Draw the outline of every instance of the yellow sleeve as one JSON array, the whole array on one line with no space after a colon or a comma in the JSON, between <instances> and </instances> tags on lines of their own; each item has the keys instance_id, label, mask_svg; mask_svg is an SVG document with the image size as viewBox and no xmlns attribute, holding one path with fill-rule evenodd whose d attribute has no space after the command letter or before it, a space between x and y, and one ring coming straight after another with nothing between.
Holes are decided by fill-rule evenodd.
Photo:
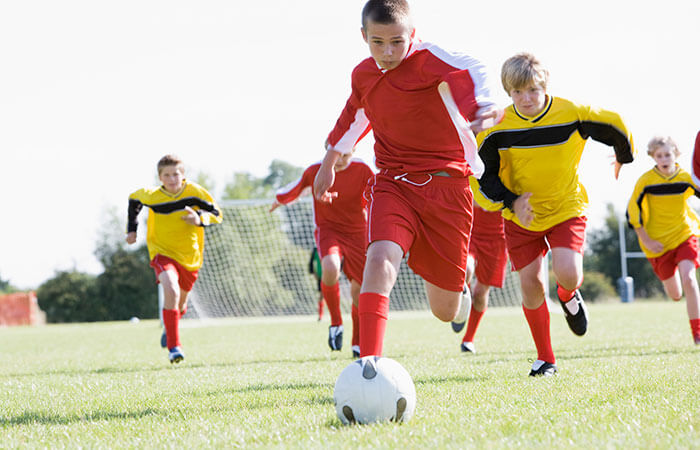
<instances>
[{"instance_id":1,"label":"yellow sleeve","mask_svg":"<svg viewBox=\"0 0 700 450\"><path fill-rule=\"evenodd\" d=\"M642 202L643 200L642 195L645 185L646 187L645 177L643 176L638 179L628 204L627 211L627 215L628 223L634 228L638 228L643 226L642 209Z\"/></svg>"},{"instance_id":2,"label":"yellow sleeve","mask_svg":"<svg viewBox=\"0 0 700 450\"><path fill-rule=\"evenodd\" d=\"M602 109L585 106L577 105L581 119L579 132L584 139L590 137L597 141L613 147L616 155L616 160L620 163L629 163L633 161L636 152L631 133L622 118L618 113Z\"/></svg>"}]
</instances>

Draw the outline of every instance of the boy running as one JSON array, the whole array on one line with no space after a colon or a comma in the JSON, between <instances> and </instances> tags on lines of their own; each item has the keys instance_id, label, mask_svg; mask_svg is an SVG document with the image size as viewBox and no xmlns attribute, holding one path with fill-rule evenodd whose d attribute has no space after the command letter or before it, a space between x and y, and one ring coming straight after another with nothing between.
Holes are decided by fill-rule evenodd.
<instances>
[{"instance_id":1,"label":"boy running","mask_svg":"<svg viewBox=\"0 0 700 450\"><path fill-rule=\"evenodd\" d=\"M696 277L696 270L700 264L697 236L700 232L700 218L686 201L693 195L700 197L700 191L694 187L691 175L680 167L675 160L681 154L671 137L655 137L650 140L647 153L653 158L656 164L652 169L642 175L636 183L627 211L629 222L638 236L640 246L652 265L654 271L663 284L666 293L675 301L679 301L685 291L687 311L694 343L700 346L700 294Z\"/></svg>"},{"instance_id":2,"label":"boy running","mask_svg":"<svg viewBox=\"0 0 700 450\"><path fill-rule=\"evenodd\" d=\"M487 87L484 68L477 60L463 54L450 53L432 44L422 42L416 38L408 3L404 0L369 0L362 10L362 35L372 55L353 69L351 94L335 126L327 138L326 154L315 180L315 196L322 201L334 201L330 189L335 177L334 164L342 155L350 152L357 142L372 129L375 137L375 162L380 171L367 188L369 213L367 258L359 302L361 356L382 355L390 293L395 283L400 262L405 254L413 271L424 279L429 303L434 315L447 323L456 317L464 284L471 219L472 199L467 180L469 174L482 168L475 151L475 140L470 127L484 126L498 114Z\"/></svg>"},{"instance_id":3,"label":"boy running","mask_svg":"<svg viewBox=\"0 0 700 450\"><path fill-rule=\"evenodd\" d=\"M184 359L179 336L179 318L185 314L187 307L187 298L196 280L203 261L204 239L204 227L222 222L222 213L210 194L202 186L184 179L184 164L176 155L165 155L157 164L158 174L162 186L139 189L129 196L126 243L132 244L136 242L138 222L136 218L144 205L149 209L146 240L152 267L156 274L157 282L162 285L164 296L162 315L166 334L166 345L171 363L178 363Z\"/></svg>"},{"instance_id":4,"label":"boy running","mask_svg":"<svg viewBox=\"0 0 700 450\"><path fill-rule=\"evenodd\" d=\"M326 301L331 319L329 330L328 345L332 351L341 351L344 331L340 304L340 289L339 282L341 267L350 282L353 302L351 314L353 324L352 345L353 356L358 357L360 353L360 330L357 305L362 280L367 242L367 224L366 201L363 196L365 185L375 175L370 167L358 159L351 160L353 151L345 154L335 162L334 169L337 175L332 187L334 202L327 203L314 199L315 240L321 261L321 280L320 284L322 297ZM321 166L320 162L306 168L300 179L278 190L271 211L298 198L304 190L313 186L314 179Z\"/></svg>"},{"instance_id":5,"label":"boy running","mask_svg":"<svg viewBox=\"0 0 700 450\"><path fill-rule=\"evenodd\" d=\"M544 293L544 256L551 247L553 271L557 282L557 293L570 329L577 335L585 335L587 328L587 312L578 289L583 279L582 257L586 222L587 194L578 177L578 168L587 137L614 147L616 157L614 173L617 178L621 165L633 161L633 142L625 124L617 113L581 105L547 94L548 72L532 54L522 53L509 58L503 65L501 74L503 86L514 102L506 110L502 122L478 136L479 154L485 165L484 175L480 179L481 190L489 200L502 203L507 248L513 268L519 272L523 297L523 309L539 355L531 368L530 376L552 375L558 370L551 346L549 316Z\"/></svg>"}]
</instances>

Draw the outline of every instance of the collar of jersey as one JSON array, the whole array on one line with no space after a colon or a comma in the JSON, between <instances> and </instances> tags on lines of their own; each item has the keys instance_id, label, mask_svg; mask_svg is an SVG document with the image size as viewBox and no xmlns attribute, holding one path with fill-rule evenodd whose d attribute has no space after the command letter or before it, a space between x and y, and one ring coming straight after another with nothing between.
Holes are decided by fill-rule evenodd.
<instances>
[{"instance_id":1,"label":"collar of jersey","mask_svg":"<svg viewBox=\"0 0 700 450\"><path fill-rule=\"evenodd\" d=\"M170 197L175 198L181 195L183 192L187 184L187 180L183 180L183 184L181 189L176 193L171 193L166 190L164 186L161 185L160 188L161 192Z\"/></svg>"},{"instance_id":2,"label":"collar of jersey","mask_svg":"<svg viewBox=\"0 0 700 450\"><path fill-rule=\"evenodd\" d=\"M654 166L653 171L654 169L655 173L661 177L666 180L670 180L677 176L681 169L679 164L675 162L675 170L672 174L667 176L662 173L661 172L657 167L658 166Z\"/></svg>"},{"instance_id":3,"label":"collar of jersey","mask_svg":"<svg viewBox=\"0 0 700 450\"><path fill-rule=\"evenodd\" d=\"M529 117L524 115L519 112L514 104L512 105L514 110L515 114L523 120L533 123L540 121L548 112L552 108L553 98L551 95L547 95L548 99L547 104L541 113L534 117Z\"/></svg>"}]
</instances>

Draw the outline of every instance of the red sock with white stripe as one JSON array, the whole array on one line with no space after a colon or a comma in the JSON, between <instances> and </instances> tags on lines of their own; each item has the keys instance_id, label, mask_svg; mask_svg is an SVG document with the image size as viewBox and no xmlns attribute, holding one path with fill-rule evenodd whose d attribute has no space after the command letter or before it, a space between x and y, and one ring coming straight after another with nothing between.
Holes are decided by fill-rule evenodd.
<instances>
[{"instance_id":1,"label":"red sock with white stripe","mask_svg":"<svg viewBox=\"0 0 700 450\"><path fill-rule=\"evenodd\" d=\"M389 305L389 298L377 293L361 293L359 299L359 304L358 308L360 327L360 357L374 355L381 356L383 351L383 341L388 317Z\"/></svg>"},{"instance_id":2,"label":"red sock with white stripe","mask_svg":"<svg viewBox=\"0 0 700 450\"><path fill-rule=\"evenodd\" d=\"M353 328L352 333L352 339L351 344L352 346L359 345L360 341L360 326L359 311L357 306L353 304L351 310L351 315Z\"/></svg>"},{"instance_id":3,"label":"red sock with white stripe","mask_svg":"<svg viewBox=\"0 0 700 450\"><path fill-rule=\"evenodd\" d=\"M321 292L328 306L331 320L331 326L337 326L342 324L342 316L340 308L340 292L339 283L329 286L322 282L321 283Z\"/></svg>"},{"instance_id":4,"label":"red sock with white stripe","mask_svg":"<svg viewBox=\"0 0 700 450\"><path fill-rule=\"evenodd\" d=\"M167 346L168 349L172 349L173 347L180 346L179 333L179 323L180 313L178 309L162 309L163 320L164 326L166 330Z\"/></svg>"},{"instance_id":5,"label":"red sock with white stripe","mask_svg":"<svg viewBox=\"0 0 700 450\"><path fill-rule=\"evenodd\" d=\"M538 355L537 359L554 364L556 363L551 345L550 326L550 317L546 301L543 301L542 305L536 309L529 309L523 306L523 310L534 340Z\"/></svg>"}]
</instances>

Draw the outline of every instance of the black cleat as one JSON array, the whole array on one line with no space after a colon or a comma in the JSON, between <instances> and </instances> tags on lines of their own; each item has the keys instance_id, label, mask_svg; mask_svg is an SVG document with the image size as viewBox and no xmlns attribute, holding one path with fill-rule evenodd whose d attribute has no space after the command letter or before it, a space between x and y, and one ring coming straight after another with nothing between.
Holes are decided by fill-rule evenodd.
<instances>
[{"instance_id":1,"label":"black cleat","mask_svg":"<svg viewBox=\"0 0 700 450\"><path fill-rule=\"evenodd\" d=\"M329 330L328 345L332 351L339 351L342 349L343 333L343 324L336 326L329 326Z\"/></svg>"},{"instance_id":2,"label":"black cleat","mask_svg":"<svg viewBox=\"0 0 700 450\"><path fill-rule=\"evenodd\" d=\"M359 345L353 345L351 349L352 349L352 352L353 358L358 359L360 358L360 349Z\"/></svg>"},{"instance_id":3,"label":"black cleat","mask_svg":"<svg viewBox=\"0 0 700 450\"><path fill-rule=\"evenodd\" d=\"M559 299L561 305L564 311L565 317L569 327L574 334L582 337L587 332L588 318L587 309L579 290L575 290L573 298L569 301L576 301L579 307L578 313L572 315L565 303Z\"/></svg>"},{"instance_id":4,"label":"black cleat","mask_svg":"<svg viewBox=\"0 0 700 450\"><path fill-rule=\"evenodd\" d=\"M539 376L546 376L544 377L553 376L557 371L557 365L540 360L536 360L533 364L532 368L528 376L534 377Z\"/></svg>"},{"instance_id":5,"label":"black cleat","mask_svg":"<svg viewBox=\"0 0 700 450\"><path fill-rule=\"evenodd\" d=\"M471 353L475 354L476 352L473 342L462 342L460 346L461 351L467 353Z\"/></svg>"}]
</instances>

